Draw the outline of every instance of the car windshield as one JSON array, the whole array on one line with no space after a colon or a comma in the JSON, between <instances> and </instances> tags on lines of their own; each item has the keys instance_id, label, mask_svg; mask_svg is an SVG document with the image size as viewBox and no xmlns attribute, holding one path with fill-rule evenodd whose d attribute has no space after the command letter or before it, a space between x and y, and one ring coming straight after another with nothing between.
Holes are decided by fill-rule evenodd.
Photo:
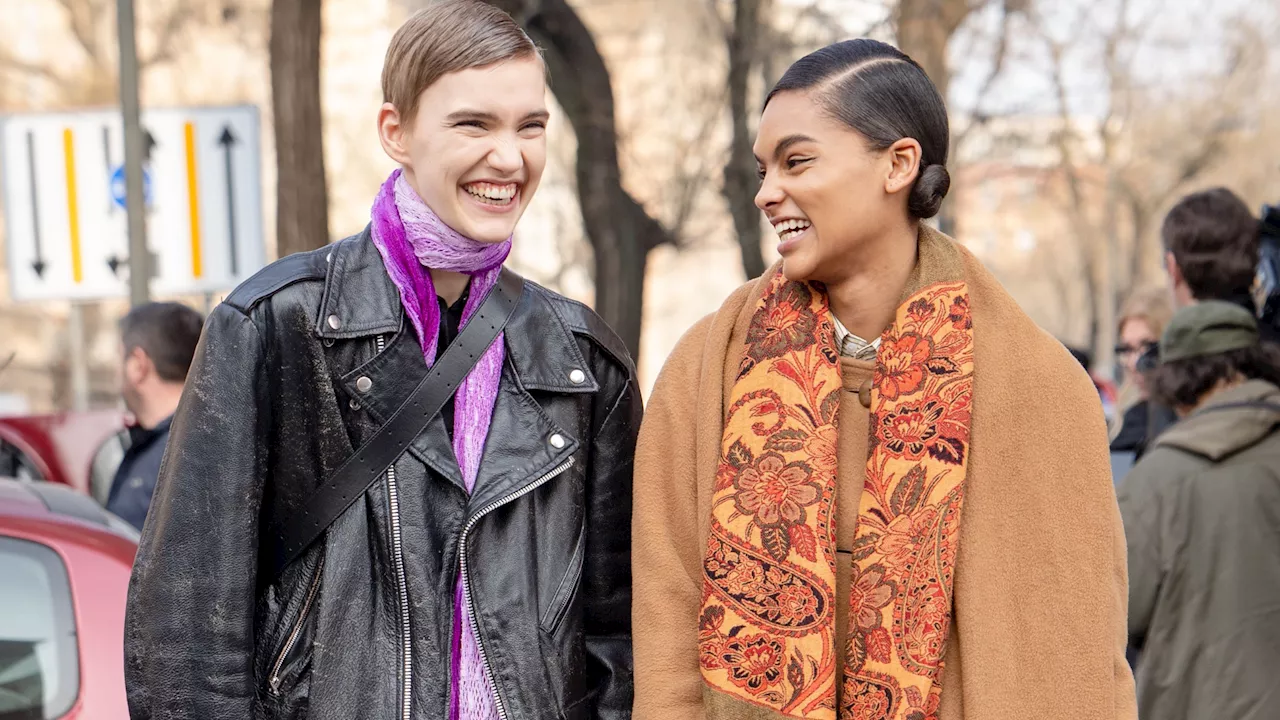
<instances>
[{"instance_id":1,"label":"car windshield","mask_svg":"<svg viewBox=\"0 0 1280 720\"><path fill-rule=\"evenodd\" d=\"M67 572L59 556L50 548L37 543L0 536L0 646L0 718L20 718L24 720L52 720L63 716L72 708L79 691L79 666L75 624Z\"/></svg>"}]
</instances>

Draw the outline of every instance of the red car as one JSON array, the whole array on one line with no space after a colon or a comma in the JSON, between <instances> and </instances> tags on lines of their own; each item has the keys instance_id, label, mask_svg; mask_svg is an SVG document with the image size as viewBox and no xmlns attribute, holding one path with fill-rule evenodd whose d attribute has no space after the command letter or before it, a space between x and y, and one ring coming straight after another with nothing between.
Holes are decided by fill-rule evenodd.
<instances>
[{"instance_id":1,"label":"red car","mask_svg":"<svg viewBox=\"0 0 1280 720\"><path fill-rule=\"evenodd\" d=\"M39 720L126 720L128 716L123 669L124 618L128 584L138 536L132 527L110 514L89 497L64 486L48 483L0 479L0 604L0 717Z\"/></svg>"},{"instance_id":2,"label":"red car","mask_svg":"<svg viewBox=\"0 0 1280 720\"><path fill-rule=\"evenodd\" d=\"M0 417L0 475L31 480L41 480L67 485L105 502L115 470L123 455L127 415L120 410L96 410L41 415Z\"/></svg>"}]
</instances>

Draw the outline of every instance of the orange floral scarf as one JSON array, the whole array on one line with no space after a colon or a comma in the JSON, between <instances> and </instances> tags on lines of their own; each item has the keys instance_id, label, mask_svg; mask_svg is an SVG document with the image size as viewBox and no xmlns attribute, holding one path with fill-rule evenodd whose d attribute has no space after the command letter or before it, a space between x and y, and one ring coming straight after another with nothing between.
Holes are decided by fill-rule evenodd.
<instances>
[{"instance_id":1,"label":"orange floral scarf","mask_svg":"<svg viewBox=\"0 0 1280 720\"><path fill-rule=\"evenodd\" d=\"M743 358L726 415L721 456L716 479L699 630L701 673L710 690L746 704L734 717L774 717L855 720L932 720L937 714L943 658L952 616L952 586L968 454L973 362L972 325L964 281L931 284L904 301L882 340L873 381L868 469L857 518L844 678L835 679L835 493L841 376L828 300L822 286L788 281L780 272L766 291L751 320ZM836 682L843 682L841 708L836 708Z\"/></svg>"}]
</instances>

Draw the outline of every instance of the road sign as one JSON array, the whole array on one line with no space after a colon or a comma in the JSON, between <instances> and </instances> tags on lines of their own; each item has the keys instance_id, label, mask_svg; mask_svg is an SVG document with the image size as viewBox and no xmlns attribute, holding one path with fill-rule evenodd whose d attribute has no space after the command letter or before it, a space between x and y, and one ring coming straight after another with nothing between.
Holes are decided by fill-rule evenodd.
<instances>
[{"instance_id":1,"label":"road sign","mask_svg":"<svg viewBox=\"0 0 1280 720\"><path fill-rule=\"evenodd\" d=\"M122 164L112 169L110 177L110 185L112 200L117 207L123 209L127 208L126 199L127 194L125 168ZM144 168L143 175L145 203L149 209L152 203L151 176L149 169Z\"/></svg>"},{"instance_id":2,"label":"road sign","mask_svg":"<svg viewBox=\"0 0 1280 720\"><path fill-rule=\"evenodd\" d=\"M12 115L0 118L0 176L2 180L11 293L15 300L82 300L127 296L128 241L122 177L123 139L120 113L112 111ZM156 294L200 294L230 289L264 265L258 111L254 106L156 109L142 112L147 154L148 243L158 262L152 288Z\"/></svg>"}]
</instances>

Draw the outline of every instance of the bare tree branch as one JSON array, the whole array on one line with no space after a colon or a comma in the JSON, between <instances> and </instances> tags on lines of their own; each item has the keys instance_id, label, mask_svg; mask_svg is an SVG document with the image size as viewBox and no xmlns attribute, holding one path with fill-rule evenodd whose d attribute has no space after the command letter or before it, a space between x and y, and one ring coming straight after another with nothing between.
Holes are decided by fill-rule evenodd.
<instances>
[{"instance_id":1,"label":"bare tree branch","mask_svg":"<svg viewBox=\"0 0 1280 720\"><path fill-rule=\"evenodd\" d=\"M674 242L674 236L623 188L617 150L617 134L610 74L591 34L567 0L487 0L510 14L543 46L552 79L552 89L573 126L578 142L577 183L585 230L595 252L596 310L611 324L635 355L639 353L645 270L649 249Z\"/></svg>"}]
</instances>

